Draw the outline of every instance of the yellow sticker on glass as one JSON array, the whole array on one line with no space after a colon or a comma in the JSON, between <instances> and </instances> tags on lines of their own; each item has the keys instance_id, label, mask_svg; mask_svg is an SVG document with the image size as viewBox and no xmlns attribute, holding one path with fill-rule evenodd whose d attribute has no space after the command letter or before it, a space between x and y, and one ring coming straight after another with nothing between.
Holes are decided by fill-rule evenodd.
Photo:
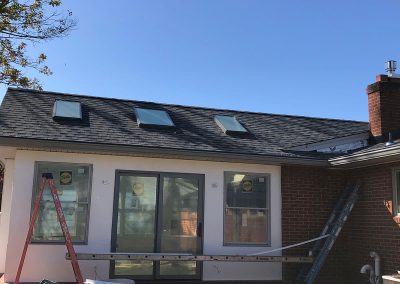
<instances>
[{"instance_id":1,"label":"yellow sticker on glass","mask_svg":"<svg viewBox=\"0 0 400 284\"><path fill-rule=\"evenodd\" d=\"M252 192L253 188L253 185L251 180L244 180L242 183L242 191L245 192Z\"/></svg>"},{"instance_id":2,"label":"yellow sticker on glass","mask_svg":"<svg viewBox=\"0 0 400 284\"><path fill-rule=\"evenodd\" d=\"M72 171L61 171L60 174L60 185L70 185L72 182Z\"/></svg>"},{"instance_id":3,"label":"yellow sticker on glass","mask_svg":"<svg viewBox=\"0 0 400 284\"><path fill-rule=\"evenodd\" d=\"M134 183L132 187L133 189L133 195L139 196L143 195L144 191L144 184L142 183L135 183L135 185Z\"/></svg>"}]
</instances>

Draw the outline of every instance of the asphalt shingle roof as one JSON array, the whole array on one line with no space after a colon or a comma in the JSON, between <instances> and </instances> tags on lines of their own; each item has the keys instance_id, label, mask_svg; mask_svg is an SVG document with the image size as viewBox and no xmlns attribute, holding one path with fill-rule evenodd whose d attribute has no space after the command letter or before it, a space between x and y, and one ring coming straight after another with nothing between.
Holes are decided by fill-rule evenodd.
<instances>
[{"instance_id":1,"label":"asphalt shingle roof","mask_svg":"<svg viewBox=\"0 0 400 284\"><path fill-rule=\"evenodd\" d=\"M368 131L369 125L365 122L283 115L203 108L135 101L46 92L9 88L2 103L0 110L0 137L7 137L104 144L150 147L187 150L260 155L287 156L301 155L282 149L362 133ZM134 107L162 109L167 111L177 127L175 130L161 129L146 129L138 127L133 111ZM83 121L67 122L53 120L52 116L53 104L56 99L60 99L78 101L82 103ZM246 137L235 137L224 134L214 121L214 115L229 115L234 116L250 131L251 135Z\"/></svg>"}]
</instances>

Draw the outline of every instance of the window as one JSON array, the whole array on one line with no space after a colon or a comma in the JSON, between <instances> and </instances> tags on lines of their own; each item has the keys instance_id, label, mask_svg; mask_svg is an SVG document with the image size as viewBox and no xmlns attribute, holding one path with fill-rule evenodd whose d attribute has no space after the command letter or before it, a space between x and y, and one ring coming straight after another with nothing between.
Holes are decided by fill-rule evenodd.
<instances>
[{"instance_id":1,"label":"window","mask_svg":"<svg viewBox=\"0 0 400 284\"><path fill-rule=\"evenodd\" d=\"M225 172L225 195L224 218L224 245L269 245L270 235L269 229L270 217L269 207L270 201L270 180L269 175L265 174L242 173L234 172Z\"/></svg>"},{"instance_id":2,"label":"window","mask_svg":"<svg viewBox=\"0 0 400 284\"><path fill-rule=\"evenodd\" d=\"M396 168L394 171L394 189L393 208L393 214L396 215L400 215L400 168Z\"/></svg>"},{"instance_id":3,"label":"window","mask_svg":"<svg viewBox=\"0 0 400 284\"><path fill-rule=\"evenodd\" d=\"M87 243L88 219L92 169L91 165L85 164L57 163L49 162L37 162L36 165L32 207L41 182L42 173L52 173L61 203L70 234L73 241L79 243ZM64 242L63 236L57 216L52 196L49 187L46 182L46 185L41 202L39 212L34 229L33 241L58 242Z\"/></svg>"},{"instance_id":4,"label":"window","mask_svg":"<svg viewBox=\"0 0 400 284\"><path fill-rule=\"evenodd\" d=\"M224 133L228 134L233 133L246 133L248 132L235 117L231 116L217 115L214 119L218 126L222 129Z\"/></svg>"},{"instance_id":5,"label":"window","mask_svg":"<svg viewBox=\"0 0 400 284\"><path fill-rule=\"evenodd\" d=\"M59 118L78 119L82 119L81 103L77 102L60 100L56 100L54 104L53 111L53 118Z\"/></svg>"},{"instance_id":6,"label":"window","mask_svg":"<svg viewBox=\"0 0 400 284\"><path fill-rule=\"evenodd\" d=\"M173 127L175 126L173 122L167 112L163 110L148 109L140 108L135 108L135 112L137 119L137 121L139 126L148 126L146 125L152 126Z\"/></svg>"}]
</instances>

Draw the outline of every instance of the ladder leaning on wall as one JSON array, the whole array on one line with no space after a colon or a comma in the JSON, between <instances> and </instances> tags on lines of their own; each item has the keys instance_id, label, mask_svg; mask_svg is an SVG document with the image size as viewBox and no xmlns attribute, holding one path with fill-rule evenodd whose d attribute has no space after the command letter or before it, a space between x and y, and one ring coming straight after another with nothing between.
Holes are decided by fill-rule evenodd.
<instances>
[{"instance_id":1,"label":"ladder leaning on wall","mask_svg":"<svg viewBox=\"0 0 400 284\"><path fill-rule=\"evenodd\" d=\"M353 185L348 185L339 197L335 206L331 213L331 214L320 235L320 236L329 235L325 238L317 241L309 252L309 256L314 257L314 262L311 264L305 264L296 278L296 284L313 284L323 265L338 236L350 214L358 197L358 191L360 187L359 183Z\"/></svg>"},{"instance_id":2,"label":"ladder leaning on wall","mask_svg":"<svg viewBox=\"0 0 400 284\"><path fill-rule=\"evenodd\" d=\"M77 259L77 257L73 246L72 241L65 218L54 181L52 173L43 173L39 189L36 197L28 231L26 239L21 257L15 281L14 284L19 284L21 274L29 243L30 243L33 233L34 226L39 212L40 205L45 188L47 183L50 189L56 210L57 216L60 223L61 228L67 249L68 253L70 256L72 266L75 276L77 284L83 284L83 279Z\"/></svg>"}]
</instances>

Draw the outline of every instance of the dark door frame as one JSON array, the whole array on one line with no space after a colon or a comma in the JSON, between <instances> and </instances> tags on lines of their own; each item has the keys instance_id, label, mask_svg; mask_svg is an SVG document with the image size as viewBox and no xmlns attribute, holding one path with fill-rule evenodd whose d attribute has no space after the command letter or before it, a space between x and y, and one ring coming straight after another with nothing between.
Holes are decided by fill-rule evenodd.
<instances>
[{"instance_id":1,"label":"dark door frame","mask_svg":"<svg viewBox=\"0 0 400 284\"><path fill-rule=\"evenodd\" d=\"M160 210L162 209L163 197L162 188L163 190L163 181L164 177L197 178L199 188L198 193L197 236L197 254L203 254L204 226L204 191L205 175L203 174L190 173L168 172L143 171L129 170L116 170L115 175L113 210L111 238L111 252L116 252L117 233L119 201L119 196L120 176L127 175L127 176L134 175L152 177L157 177L156 203L155 214L156 221L155 226L155 237L154 252L159 252L161 247L162 221L163 215ZM197 268L196 275L160 275L159 262L154 262L153 269L153 275L149 276L115 275L115 261L110 261L110 278L116 277L120 278L151 279L202 279L202 262L197 262Z\"/></svg>"}]
</instances>

